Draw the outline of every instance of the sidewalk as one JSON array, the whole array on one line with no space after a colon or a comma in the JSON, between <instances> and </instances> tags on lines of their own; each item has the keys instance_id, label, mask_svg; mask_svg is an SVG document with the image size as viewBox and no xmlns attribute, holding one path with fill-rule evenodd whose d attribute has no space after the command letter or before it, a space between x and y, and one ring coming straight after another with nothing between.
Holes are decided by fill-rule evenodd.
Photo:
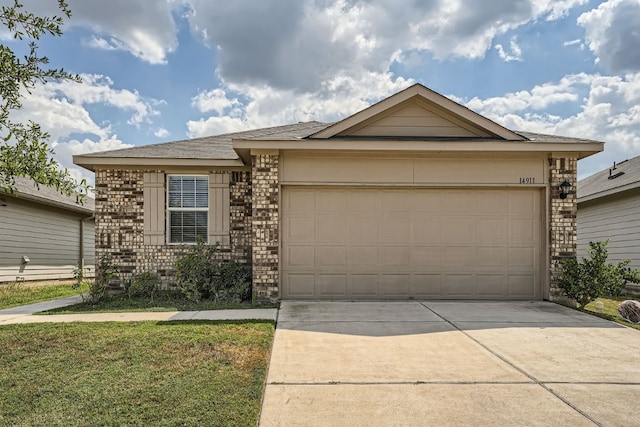
<instances>
[{"instance_id":1,"label":"sidewalk","mask_svg":"<svg viewBox=\"0 0 640 427\"><path fill-rule=\"evenodd\" d=\"M57 322L100 322L119 321L123 322L140 321L173 321L196 320L270 320L275 321L277 317L277 309L243 309L221 310L187 311L159 312L130 312L66 314L54 315L33 315L40 312L71 305L81 302L82 299L80 295L0 310L0 326L10 324L42 323Z\"/></svg>"}]
</instances>

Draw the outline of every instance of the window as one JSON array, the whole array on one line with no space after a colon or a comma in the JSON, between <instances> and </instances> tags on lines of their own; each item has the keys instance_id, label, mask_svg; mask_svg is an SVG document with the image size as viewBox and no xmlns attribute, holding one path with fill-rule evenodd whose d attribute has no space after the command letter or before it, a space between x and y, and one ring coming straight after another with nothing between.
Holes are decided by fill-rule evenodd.
<instances>
[{"instance_id":1,"label":"window","mask_svg":"<svg viewBox=\"0 0 640 427\"><path fill-rule=\"evenodd\" d=\"M168 176L167 190L168 194L167 201L168 243L195 243L200 239L207 243L208 237L208 214L209 210L208 201L208 176Z\"/></svg>"}]
</instances>

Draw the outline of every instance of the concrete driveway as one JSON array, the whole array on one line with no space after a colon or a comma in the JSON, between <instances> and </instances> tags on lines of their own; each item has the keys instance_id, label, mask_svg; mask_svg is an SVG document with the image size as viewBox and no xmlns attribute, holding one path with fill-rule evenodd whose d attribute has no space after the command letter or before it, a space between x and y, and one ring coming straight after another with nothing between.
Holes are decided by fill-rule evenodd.
<instances>
[{"instance_id":1,"label":"concrete driveway","mask_svg":"<svg viewBox=\"0 0 640 427\"><path fill-rule=\"evenodd\" d=\"M260 422L260 426L371 426L520 425L621 426L638 425L640 418L637 404L640 400L640 332L551 303L541 302L283 302L280 310Z\"/></svg>"}]
</instances>

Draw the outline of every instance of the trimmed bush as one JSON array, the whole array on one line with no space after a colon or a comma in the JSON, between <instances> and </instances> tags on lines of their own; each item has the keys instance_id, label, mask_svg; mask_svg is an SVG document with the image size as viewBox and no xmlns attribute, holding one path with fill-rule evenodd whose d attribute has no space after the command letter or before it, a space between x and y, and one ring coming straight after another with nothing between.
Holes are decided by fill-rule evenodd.
<instances>
[{"instance_id":1,"label":"trimmed bush","mask_svg":"<svg viewBox=\"0 0 640 427\"><path fill-rule=\"evenodd\" d=\"M135 276L131 282L129 282L126 288L127 295L131 298L148 298L152 300L160 295L161 290L160 287L160 280L157 275L149 272L145 272Z\"/></svg>"}]
</instances>

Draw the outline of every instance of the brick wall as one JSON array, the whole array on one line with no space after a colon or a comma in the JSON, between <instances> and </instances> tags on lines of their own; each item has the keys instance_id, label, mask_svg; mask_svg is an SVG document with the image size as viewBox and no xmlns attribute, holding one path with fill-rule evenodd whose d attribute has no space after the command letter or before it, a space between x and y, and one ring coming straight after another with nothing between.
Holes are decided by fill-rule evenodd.
<instances>
[{"instance_id":1,"label":"brick wall","mask_svg":"<svg viewBox=\"0 0 640 427\"><path fill-rule=\"evenodd\" d=\"M260 300L276 299L279 295L279 201L279 156L275 154L261 154L252 156L253 196L252 195L253 207L252 227L253 231L253 288Z\"/></svg>"},{"instance_id":2,"label":"brick wall","mask_svg":"<svg viewBox=\"0 0 640 427\"><path fill-rule=\"evenodd\" d=\"M576 220L577 208L576 197L577 175L577 158L572 158L549 158L550 208L549 216L550 220L549 235L550 257L549 263L550 291L550 300L555 301L562 301L566 300L561 291L557 286L557 282L562 272L561 261L566 258L575 258L577 251L576 234L577 236ZM560 199L560 184L566 179L571 185L570 191L566 199Z\"/></svg>"},{"instance_id":3,"label":"brick wall","mask_svg":"<svg viewBox=\"0 0 640 427\"><path fill-rule=\"evenodd\" d=\"M123 281L143 272L153 272L158 274L166 281L170 281L173 274L173 264L188 245L144 245L144 202L143 191L144 187L143 176L144 172L164 172L159 170L97 170L95 174L96 186L96 264L103 254L110 254L113 260L120 268L120 279ZM231 172L230 189L230 246L222 247L220 253L221 258L251 263L251 190L250 173L245 171Z\"/></svg>"}]
</instances>

